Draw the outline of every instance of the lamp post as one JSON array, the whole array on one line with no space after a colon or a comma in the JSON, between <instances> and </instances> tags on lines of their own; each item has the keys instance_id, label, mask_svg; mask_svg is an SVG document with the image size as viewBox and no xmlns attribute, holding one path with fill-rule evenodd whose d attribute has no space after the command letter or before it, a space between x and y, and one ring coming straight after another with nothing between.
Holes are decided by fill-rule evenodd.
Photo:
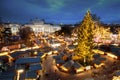
<instances>
[{"instance_id":1,"label":"lamp post","mask_svg":"<svg viewBox=\"0 0 120 80\"><path fill-rule=\"evenodd\" d=\"M17 80L20 80L20 74L24 72L24 70L23 69L19 69L18 71L17 69Z\"/></svg>"}]
</instances>

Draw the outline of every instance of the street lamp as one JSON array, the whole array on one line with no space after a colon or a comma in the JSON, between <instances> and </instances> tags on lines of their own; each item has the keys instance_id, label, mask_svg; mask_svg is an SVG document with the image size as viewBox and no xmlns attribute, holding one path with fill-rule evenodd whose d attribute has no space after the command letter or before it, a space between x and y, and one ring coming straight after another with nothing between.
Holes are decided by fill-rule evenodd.
<instances>
[{"instance_id":1,"label":"street lamp","mask_svg":"<svg viewBox=\"0 0 120 80\"><path fill-rule=\"evenodd\" d=\"M23 69L19 69L18 71L17 69L17 80L21 79L20 78L20 74L24 72L24 70Z\"/></svg>"}]
</instances>

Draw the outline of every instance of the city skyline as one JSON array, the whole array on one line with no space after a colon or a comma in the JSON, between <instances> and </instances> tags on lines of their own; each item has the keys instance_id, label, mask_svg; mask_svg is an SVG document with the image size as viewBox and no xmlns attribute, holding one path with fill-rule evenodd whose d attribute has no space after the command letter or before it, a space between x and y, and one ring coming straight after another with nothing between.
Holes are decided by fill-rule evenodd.
<instances>
[{"instance_id":1,"label":"city skyline","mask_svg":"<svg viewBox=\"0 0 120 80\"><path fill-rule=\"evenodd\" d=\"M72 24L79 23L83 18L87 10L90 9L92 14L95 14L101 18L100 20L105 23L120 23L120 10L119 12L120 4L119 6L120 0L110 0L112 1L106 0L93 0L95 1L88 0L84 1L80 0L68 0L70 1L64 0L30 0L10 0L12 1L6 0L1 0L0 3L0 16L4 22L10 21L11 22L25 23L29 22L30 19L36 18L43 19L48 23L58 24L62 23L65 24Z\"/></svg>"}]
</instances>

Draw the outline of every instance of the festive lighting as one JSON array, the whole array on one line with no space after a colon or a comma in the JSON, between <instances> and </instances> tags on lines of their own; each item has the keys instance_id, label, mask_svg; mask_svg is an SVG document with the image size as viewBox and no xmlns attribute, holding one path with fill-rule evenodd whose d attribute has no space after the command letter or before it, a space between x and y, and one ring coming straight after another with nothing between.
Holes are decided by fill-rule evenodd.
<instances>
[{"instance_id":1,"label":"festive lighting","mask_svg":"<svg viewBox=\"0 0 120 80\"><path fill-rule=\"evenodd\" d=\"M84 71L85 69L83 66L82 68L76 69L76 73L78 73Z\"/></svg>"},{"instance_id":2,"label":"festive lighting","mask_svg":"<svg viewBox=\"0 0 120 80\"><path fill-rule=\"evenodd\" d=\"M37 55L37 52L34 52L34 55Z\"/></svg>"},{"instance_id":3,"label":"festive lighting","mask_svg":"<svg viewBox=\"0 0 120 80\"><path fill-rule=\"evenodd\" d=\"M51 51L46 54L50 55L52 54L52 51Z\"/></svg>"},{"instance_id":4,"label":"festive lighting","mask_svg":"<svg viewBox=\"0 0 120 80\"><path fill-rule=\"evenodd\" d=\"M110 53L106 54L110 57L115 58L113 59L117 59L117 56L113 54Z\"/></svg>"},{"instance_id":5,"label":"festive lighting","mask_svg":"<svg viewBox=\"0 0 120 80\"><path fill-rule=\"evenodd\" d=\"M66 72L68 71L68 69L62 66L61 65L61 69Z\"/></svg>"},{"instance_id":6,"label":"festive lighting","mask_svg":"<svg viewBox=\"0 0 120 80\"><path fill-rule=\"evenodd\" d=\"M98 65L96 64L93 65L97 68L98 68L106 64L102 63Z\"/></svg>"},{"instance_id":7,"label":"festive lighting","mask_svg":"<svg viewBox=\"0 0 120 80\"><path fill-rule=\"evenodd\" d=\"M111 80L120 80L120 76L113 76L113 79Z\"/></svg>"},{"instance_id":8,"label":"festive lighting","mask_svg":"<svg viewBox=\"0 0 120 80\"><path fill-rule=\"evenodd\" d=\"M55 54L59 52L56 50L52 52L55 53Z\"/></svg>"},{"instance_id":9,"label":"festive lighting","mask_svg":"<svg viewBox=\"0 0 120 80\"><path fill-rule=\"evenodd\" d=\"M17 70L18 73L23 73L25 71L22 69Z\"/></svg>"},{"instance_id":10,"label":"festive lighting","mask_svg":"<svg viewBox=\"0 0 120 80\"><path fill-rule=\"evenodd\" d=\"M8 52L2 52L1 54L0 52L0 56L8 55Z\"/></svg>"},{"instance_id":11,"label":"festive lighting","mask_svg":"<svg viewBox=\"0 0 120 80\"><path fill-rule=\"evenodd\" d=\"M45 54L41 56L41 58L45 58L47 55L47 53L43 53Z\"/></svg>"},{"instance_id":12,"label":"festive lighting","mask_svg":"<svg viewBox=\"0 0 120 80\"><path fill-rule=\"evenodd\" d=\"M36 47L32 47L32 49L38 49L40 47L38 46L34 46Z\"/></svg>"},{"instance_id":13,"label":"festive lighting","mask_svg":"<svg viewBox=\"0 0 120 80\"><path fill-rule=\"evenodd\" d=\"M23 69L19 69L18 71L17 69L17 80L20 80L20 74L24 72L24 70Z\"/></svg>"}]
</instances>

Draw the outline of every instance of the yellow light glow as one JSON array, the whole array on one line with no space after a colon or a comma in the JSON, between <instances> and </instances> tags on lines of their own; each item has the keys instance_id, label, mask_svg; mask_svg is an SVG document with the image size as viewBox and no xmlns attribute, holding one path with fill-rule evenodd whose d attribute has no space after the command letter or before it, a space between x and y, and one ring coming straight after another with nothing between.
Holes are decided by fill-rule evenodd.
<instances>
[{"instance_id":1,"label":"yellow light glow","mask_svg":"<svg viewBox=\"0 0 120 80\"><path fill-rule=\"evenodd\" d=\"M19 69L18 71L17 69L17 80L20 80L20 74L24 72L24 70L23 69Z\"/></svg>"},{"instance_id":2,"label":"yellow light glow","mask_svg":"<svg viewBox=\"0 0 120 80\"><path fill-rule=\"evenodd\" d=\"M31 48L36 49L40 47L38 46L36 46Z\"/></svg>"},{"instance_id":3,"label":"yellow light glow","mask_svg":"<svg viewBox=\"0 0 120 80\"><path fill-rule=\"evenodd\" d=\"M37 55L37 52L34 52L34 55Z\"/></svg>"},{"instance_id":4,"label":"yellow light glow","mask_svg":"<svg viewBox=\"0 0 120 80\"><path fill-rule=\"evenodd\" d=\"M17 70L18 73L23 73L25 71L22 69Z\"/></svg>"},{"instance_id":5,"label":"yellow light glow","mask_svg":"<svg viewBox=\"0 0 120 80\"><path fill-rule=\"evenodd\" d=\"M46 54L50 55L52 54L52 51L51 51Z\"/></svg>"},{"instance_id":6,"label":"yellow light glow","mask_svg":"<svg viewBox=\"0 0 120 80\"><path fill-rule=\"evenodd\" d=\"M104 52L100 50L94 49L93 52L95 53L104 54Z\"/></svg>"},{"instance_id":7,"label":"yellow light glow","mask_svg":"<svg viewBox=\"0 0 120 80\"><path fill-rule=\"evenodd\" d=\"M97 68L98 68L106 64L102 63L98 65L96 64L93 65Z\"/></svg>"},{"instance_id":8,"label":"yellow light glow","mask_svg":"<svg viewBox=\"0 0 120 80\"><path fill-rule=\"evenodd\" d=\"M67 72L68 70L68 69L62 66L61 67L62 70Z\"/></svg>"},{"instance_id":9,"label":"yellow light glow","mask_svg":"<svg viewBox=\"0 0 120 80\"><path fill-rule=\"evenodd\" d=\"M106 54L110 57L117 59L117 56L113 54L110 53Z\"/></svg>"},{"instance_id":10,"label":"yellow light glow","mask_svg":"<svg viewBox=\"0 0 120 80\"><path fill-rule=\"evenodd\" d=\"M59 66L59 64L55 64L58 66Z\"/></svg>"},{"instance_id":11,"label":"yellow light glow","mask_svg":"<svg viewBox=\"0 0 120 80\"><path fill-rule=\"evenodd\" d=\"M71 52L73 52L75 50L73 49L67 49Z\"/></svg>"},{"instance_id":12,"label":"yellow light glow","mask_svg":"<svg viewBox=\"0 0 120 80\"><path fill-rule=\"evenodd\" d=\"M14 50L9 53L13 53L17 51L15 50Z\"/></svg>"},{"instance_id":13,"label":"yellow light glow","mask_svg":"<svg viewBox=\"0 0 120 80\"><path fill-rule=\"evenodd\" d=\"M53 51L53 53L58 53L57 49L56 51Z\"/></svg>"},{"instance_id":14,"label":"yellow light glow","mask_svg":"<svg viewBox=\"0 0 120 80\"><path fill-rule=\"evenodd\" d=\"M28 49L26 48L22 48L24 49L20 49L20 51L26 51Z\"/></svg>"},{"instance_id":15,"label":"yellow light glow","mask_svg":"<svg viewBox=\"0 0 120 80\"><path fill-rule=\"evenodd\" d=\"M41 56L41 58L45 58L46 54L45 52L45 54Z\"/></svg>"},{"instance_id":16,"label":"yellow light glow","mask_svg":"<svg viewBox=\"0 0 120 80\"><path fill-rule=\"evenodd\" d=\"M78 45L78 42L77 42L72 45Z\"/></svg>"},{"instance_id":17,"label":"yellow light glow","mask_svg":"<svg viewBox=\"0 0 120 80\"><path fill-rule=\"evenodd\" d=\"M80 69L76 69L76 73L78 73L84 71L85 68L78 68Z\"/></svg>"},{"instance_id":18,"label":"yellow light glow","mask_svg":"<svg viewBox=\"0 0 120 80\"><path fill-rule=\"evenodd\" d=\"M120 76L113 76L113 79L111 80L120 80Z\"/></svg>"},{"instance_id":19,"label":"yellow light glow","mask_svg":"<svg viewBox=\"0 0 120 80\"><path fill-rule=\"evenodd\" d=\"M6 55L8 56L10 60L13 60L13 56L12 58L10 55Z\"/></svg>"},{"instance_id":20,"label":"yellow light glow","mask_svg":"<svg viewBox=\"0 0 120 80\"><path fill-rule=\"evenodd\" d=\"M0 56L8 55L8 52L2 52L1 54L0 52Z\"/></svg>"}]
</instances>

